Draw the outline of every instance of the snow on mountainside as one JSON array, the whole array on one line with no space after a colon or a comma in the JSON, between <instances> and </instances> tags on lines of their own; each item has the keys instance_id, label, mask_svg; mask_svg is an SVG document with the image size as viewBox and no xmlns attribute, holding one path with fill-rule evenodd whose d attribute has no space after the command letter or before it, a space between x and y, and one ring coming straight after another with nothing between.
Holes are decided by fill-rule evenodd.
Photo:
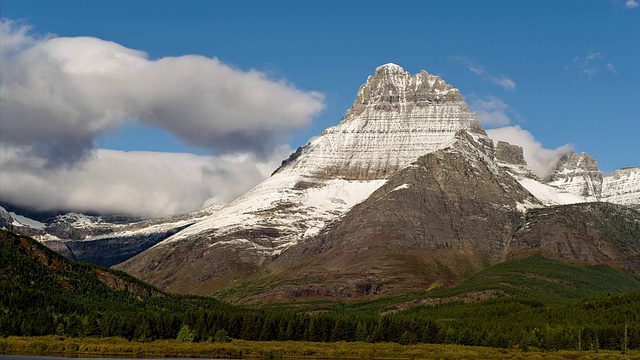
<instances>
[{"instance_id":1,"label":"snow on mountainside","mask_svg":"<svg viewBox=\"0 0 640 360\"><path fill-rule=\"evenodd\" d=\"M4 207L0 206L0 226L4 228L9 228L10 226L21 227L26 227L36 229L43 229L45 226L45 224L36 220L17 214L14 212L7 211Z\"/></svg>"},{"instance_id":2,"label":"snow on mountainside","mask_svg":"<svg viewBox=\"0 0 640 360\"><path fill-rule=\"evenodd\" d=\"M596 160L585 153L577 154L573 152L569 152L561 157L554 172L547 179L548 184L583 197L590 201L597 201L602 191L603 174L600 171Z\"/></svg>"},{"instance_id":3,"label":"snow on mountainside","mask_svg":"<svg viewBox=\"0 0 640 360\"><path fill-rule=\"evenodd\" d=\"M605 177L603 181L601 200L603 201L615 203L623 205L640 205L640 168L629 167L618 170Z\"/></svg>"},{"instance_id":4,"label":"snow on mountainside","mask_svg":"<svg viewBox=\"0 0 640 360\"><path fill-rule=\"evenodd\" d=\"M640 206L640 169L633 167L621 169L605 177L598 167L597 161L585 153L579 154L569 152L562 157L558 163L555 170L546 180L546 184L563 191L572 193L581 197L586 201L601 201L624 205Z\"/></svg>"},{"instance_id":5,"label":"snow on mountainside","mask_svg":"<svg viewBox=\"0 0 640 360\"><path fill-rule=\"evenodd\" d=\"M597 160L584 153L580 154L569 152L561 157L556 166L555 170L545 179L540 179L533 173L524 160L523 148L500 141L496 145L495 159L498 164L515 178L530 192L545 205L562 205L598 201L609 202L622 205L640 206L640 169L631 167L619 170L605 177L598 168Z\"/></svg>"},{"instance_id":6,"label":"snow on mountainside","mask_svg":"<svg viewBox=\"0 0 640 360\"><path fill-rule=\"evenodd\" d=\"M496 146L495 156L495 160L499 166L508 172L512 176L537 199L543 204L547 206L572 204L586 202L587 199L570 191L551 185L545 183L534 174L525 161L522 147L499 141Z\"/></svg>"},{"instance_id":7,"label":"snow on mountainside","mask_svg":"<svg viewBox=\"0 0 640 360\"><path fill-rule=\"evenodd\" d=\"M367 179L378 179L386 177L423 155L450 144L457 130L466 129L479 134L485 134L477 119L476 114L470 111L460 94L459 90L446 83L440 78L424 71L412 76L396 64L387 64L377 68L375 72L359 90L356 100L339 125L325 130L321 136L303 147L301 155L286 166L289 170L322 178Z\"/></svg>"}]
</instances>

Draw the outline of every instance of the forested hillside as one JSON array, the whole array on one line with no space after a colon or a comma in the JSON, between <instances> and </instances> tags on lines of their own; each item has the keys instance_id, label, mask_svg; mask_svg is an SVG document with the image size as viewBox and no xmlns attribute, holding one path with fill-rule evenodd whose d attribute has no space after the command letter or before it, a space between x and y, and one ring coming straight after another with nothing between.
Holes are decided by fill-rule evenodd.
<instances>
[{"instance_id":1,"label":"forested hillside","mask_svg":"<svg viewBox=\"0 0 640 360\"><path fill-rule=\"evenodd\" d=\"M501 347L536 347L544 349L621 349L625 344L630 348L640 348L640 291L612 294L634 286L635 277L619 273L608 267L585 268L583 272L573 265L568 276L578 281L560 280L552 274L564 264L542 258L525 259L532 269L524 274L516 261L481 273L457 291L449 289L365 304L348 304L328 306L307 304L288 311L286 306L267 309L252 309L228 305L211 298L177 296L162 292L122 273L90 265L72 262L53 252L31 239L3 231L0 235L0 336L21 335L26 336L56 334L75 337L96 336L118 336L130 339L180 339L185 341L226 340L230 338L252 340L352 341L414 343L444 343ZM570 296L598 293L613 293L580 300L571 300ZM517 277L530 279L517 291L505 291L516 287ZM573 290L547 297L563 286ZM588 281L589 277L604 283L598 288ZM591 287L594 291L581 293L577 287ZM478 294L494 289L493 296L483 297ZM545 272L536 277L534 263ZM461 296L472 292L479 297ZM568 281L560 287L557 281Z\"/></svg>"}]
</instances>

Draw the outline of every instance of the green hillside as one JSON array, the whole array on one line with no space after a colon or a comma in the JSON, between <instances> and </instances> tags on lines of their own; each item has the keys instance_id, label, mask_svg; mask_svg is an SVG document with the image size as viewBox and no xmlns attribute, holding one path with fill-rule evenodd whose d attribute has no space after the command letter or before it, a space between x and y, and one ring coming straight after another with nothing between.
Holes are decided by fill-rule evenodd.
<instances>
[{"instance_id":1,"label":"green hillside","mask_svg":"<svg viewBox=\"0 0 640 360\"><path fill-rule=\"evenodd\" d=\"M2 230L0 236L0 335L37 335L56 334L72 336L123 336L129 338L175 338L183 322L186 312L201 309L224 311L232 307L210 298L179 297L167 294L124 273L89 264L71 261L45 247L33 239Z\"/></svg>"},{"instance_id":2,"label":"green hillside","mask_svg":"<svg viewBox=\"0 0 640 360\"><path fill-rule=\"evenodd\" d=\"M310 304L304 306L254 309L229 305L210 298L178 296L162 292L127 275L92 265L72 262L49 250L32 239L1 231L0 236L0 336L16 335L29 336L54 334L75 337L120 337L143 340L176 339L195 341L236 339L265 341L276 340L332 342L339 341L393 342L404 344L423 343L452 344L551 349L621 349L625 344L630 348L640 348L640 283L634 276L603 266L584 268L538 257L510 261L484 270L454 289L436 289L403 297L388 298L368 303L332 305Z\"/></svg>"},{"instance_id":3,"label":"green hillside","mask_svg":"<svg viewBox=\"0 0 640 360\"><path fill-rule=\"evenodd\" d=\"M605 265L598 265L583 267L535 255L524 259L511 260L491 266L466 280L456 288L435 291L433 296L443 297L491 291L497 296L515 296L537 301L545 304L564 303L568 301L585 297L603 294L626 292L640 289L640 279L633 273L614 269Z\"/></svg>"}]
</instances>

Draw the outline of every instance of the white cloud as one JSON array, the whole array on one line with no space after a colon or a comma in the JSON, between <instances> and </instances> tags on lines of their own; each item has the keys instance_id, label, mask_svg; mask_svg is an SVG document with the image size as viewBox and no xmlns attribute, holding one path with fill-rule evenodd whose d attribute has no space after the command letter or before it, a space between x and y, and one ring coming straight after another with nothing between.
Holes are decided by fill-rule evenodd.
<instances>
[{"instance_id":1,"label":"white cloud","mask_svg":"<svg viewBox=\"0 0 640 360\"><path fill-rule=\"evenodd\" d=\"M505 102L498 98L490 95L486 96L478 96L473 93L464 97L466 99L471 109L478 114L478 119L483 126L488 127L504 126L512 123L511 117L517 115Z\"/></svg>"},{"instance_id":2,"label":"white cloud","mask_svg":"<svg viewBox=\"0 0 640 360\"><path fill-rule=\"evenodd\" d=\"M492 78L492 81L506 89L511 89L511 90L516 88L516 86L515 82L508 78L503 76L504 77L496 78Z\"/></svg>"},{"instance_id":3,"label":"white cloud","mask_svg":"<svg viewBox=\"0 0 640 360\"><path fill-rule=\"evenodd\" d=\"M300 90L282 80L273 80L257 70L243 71L215 59L195 55L150 59L144 52L92 37L34 37L27 27L9 20L0 20L0 27L0 168L0 200L39 209L87 211L151 216L168 215L197 209L210 204L230 201L267 177L292 150L285 144L288 133L308 125L324 106L322 94ZM129 121L166 130L186 143L209 150L214 156L142 152L125 152L95 149L95 138L118 128Z\"/></svg>"},{"instance_id":4,"label":"white cloud","mask_svg":"<svg viewBox=\"0 0 640 360\"><path fill-rule=\"evenodd\" d=\"M485 80L492 82L508 90L514 90L516 87L516 83L509 78L503 75L497 76L490 74L486 71L485 67L464 56L456 56L452 58L457 61L461 62L467 66L468 70L474 73L479 76Z\"/></svg>"},{"instance_id":5,"label":"white cloud","mask_svg":"<svg viewBox=\"0 0 640 360\"><path fill-rule=\"evenodd\" d=\"M603 53L597 52L589 52L583 56L575 56L571 64L566 67L567 72L590 78L597 75L603 71L607 71L617 75L617 71L615 65L611 62L605 62Z\"/></svg>"},{"instance_id":6,"label":"white cloud","mask_svg":"<svg viewBox=\"0 0 640 360\"><path fill-rule=\"evenodd\" d=\"M518 126L510 126L487 130L487 134L494 142L503 141L523 147L525 160L530 168L539 177L544 178L548 176L555 168L561 156L571 150L571 145L567 144L555 149L547 149L538 141L534 138L532 134Z\"/></svg>"},{"instance_id":7,"label":"white cloud","mask_svg":"<svg viewBox=\"0 0 640 360\"><path fill-rule=\"evenodd\" d=\"M167 130L185 142L218 153L242 151L260 154L283 142L287 133L308 125L324 106L322 94L302 91L283 81L276 81L255 70L242 71L225 64L216 59L193 55L150 60L144 52L127 48L115 43L90 37L36 39L28 35L28 29L4 20L0 28L3 41L0 85L2 116L1 144L19 147L44 159L50 164L72 163L81 159L93 149L94 139L100 134L118 127L125 121L135 121Z\"/></svg>"},{"instance_id":8,"label":"white cloud","mask_svg":"<svg viewBox=\"0 0 640 360\"><path fill-rule=\"evenodd\" d=\"M625 7L630 9L639 7L640 5L640 3L636 0L626 0L625 3Z\"/></svg>"},{"instance_id":9,"label":"white cloud","mask_svg":"<svg viewBox=\"0 0 640 360\"><path fill-rule=\"evenodd\" d=\"M236 198L266 178L292 151L288 146L280 146L263 159L249 153L230 154L219 156L200 156L189 154L146 152L128 152L99 149L82 163L71 167L42 168L41 159L27 156L11 148L0 148L0 198L16 205L46 210L64 210L71 211L127 214L139 216L164 216L196 210L212 204L224 204Z\"/></svg>"}]
</instances>

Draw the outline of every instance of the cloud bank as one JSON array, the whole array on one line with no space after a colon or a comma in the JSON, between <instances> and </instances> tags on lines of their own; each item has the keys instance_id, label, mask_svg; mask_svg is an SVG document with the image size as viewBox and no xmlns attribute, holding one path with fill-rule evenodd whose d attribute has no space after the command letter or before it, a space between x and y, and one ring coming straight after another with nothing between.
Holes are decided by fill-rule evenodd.
<instances>
[{"instance_id":1,"label":"cloud bank","mask_svg":"<svg viewBox=\"0 0 640 360\"><path fill-rule=\"evenodd\" d=\"M41 159L25 157L22 152L2 147L0 159L0 198L11 203L42 210L61 210L83 212L88 211L107 214L124 214L147 217L165 216L192 211L214 204L225 204L235 199L266 178L292 151L288 146L279 146L266 158L248 154L239 155L203 156L188 154L149 152L132 152L98 149L82 163L74 167L42 168Z\"/></svg>"},{"instance_id":2,"label":"cloud bank","mask_svg":"<svg viewBox=\"0 0 640 360\"><path fill-rule=\"evenodd\" d=\"M282 80L273 80L257 70L242 71L213 58L194 55L151 59L144 52L92 37L37 37L30 34L29 28L7 19L0 22L0 137L2 173L0 198L24 205L73 208L79 210L125 212L133 214L152 214L154 205L163 208L161 214L194 209L211 199L219 198L229 200L269 174L282 158L288 157L281 150L290 133L306 126L324 108L324 98L319 93L300 90ZM184 142L219 155L199 158L186 155L139 153L116 153L95 149L95 139L122 126L126 122L135 122L166 130ZM242 172L235 172L235 166L248 172L246 181L242 180ZM150 203L133 200L148 195ZM195 180L212 183L198 186ZM36 193L43 195L40 205ZM260 171L269 164L269 172ZM25 184L34 185L30 191Z\"/></svg>"},{"instance_id":3,"label":"cloud bank","mask_svg":"<svg viewBox=\"0 0 640 360\"><path fill-rule=\"evenodd\" d=\"M275 81L254 70L245 72L222 63L218 59L192 55L149 60L145 53L92 37L58 38L38 40L28 36L22 27L15 29L9 21L2 24L1 104L3 129L0 139L1 143L23 147L55 164L76 161L92 148L94 139L98 134L118 127L127 119L167 130L188 144L218 152L247 151L259 154L283 141L283 133L306 126L323 107L323 99L319 93L301 91L282 81Z\"/></svg>"}]
</instances>

